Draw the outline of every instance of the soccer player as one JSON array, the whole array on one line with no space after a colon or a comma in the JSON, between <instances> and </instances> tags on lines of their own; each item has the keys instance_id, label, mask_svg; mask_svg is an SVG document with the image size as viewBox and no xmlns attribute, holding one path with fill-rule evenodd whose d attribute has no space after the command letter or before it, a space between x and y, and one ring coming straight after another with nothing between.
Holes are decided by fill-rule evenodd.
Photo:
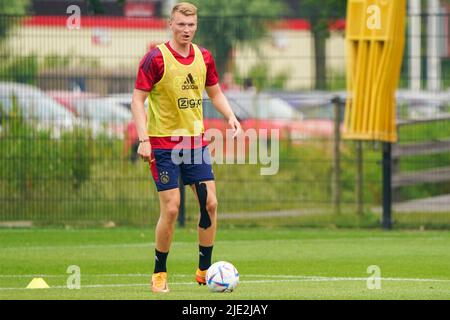
<instances>
[{"instance_id":1,"label":"soccer player","mask_svg":"<svg viewBox=\"0 0 450 320\"><path fill-rule=\"evenodd\" d=\"M137 128L140 141L138 153L144 160L149 162L152 175L158 191L160 206L160 214L155 233L155 266L151 282L152 292L168 292L166 263L172 240L180 204L180 195L178 184L180 175L184 184L190 185L197 198L200 209L198 227L199 249L199 265L194 279L200 284L205 284L206 271L211 264L212 252L216 233L217 213L217 205L216 190L208 147L204 137L202 110L202 94L205 89L214 106L225 118L233 131L233 138L237 136L242 129L220 87L214 60L209 51L192 43L197 27L197 8L190 3L182 2L173 7L169 23L172 34L170 41L159 45L145 55L140 64L132 100L132 112ZM149 101L148 114L144 111L144 103L147 96ZM183 162L174 161L174 155L182 156ZM199 153L201 160L199 164Z\"/></svg>"}]
</instances>

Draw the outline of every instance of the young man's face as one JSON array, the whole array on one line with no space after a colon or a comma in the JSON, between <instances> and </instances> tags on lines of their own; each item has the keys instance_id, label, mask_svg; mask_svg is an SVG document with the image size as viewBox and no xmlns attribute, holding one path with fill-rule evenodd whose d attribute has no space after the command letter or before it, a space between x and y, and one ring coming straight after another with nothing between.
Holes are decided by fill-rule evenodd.
<instances>
[{"instance_id":1,"label":"young man's face","mask_svg":"<svg viewBox=\"0 0 450 320\"><path fill-rule=\"evenodd\" d=\"M195 33L197 29L197 15L190 16L186 16L178 12L176 12L173 16L172 20L170 22L170 27L173 33L173 37L175 41L181 45L183 45L191 43L194 37Z\"/></svg>"}]
</instances>

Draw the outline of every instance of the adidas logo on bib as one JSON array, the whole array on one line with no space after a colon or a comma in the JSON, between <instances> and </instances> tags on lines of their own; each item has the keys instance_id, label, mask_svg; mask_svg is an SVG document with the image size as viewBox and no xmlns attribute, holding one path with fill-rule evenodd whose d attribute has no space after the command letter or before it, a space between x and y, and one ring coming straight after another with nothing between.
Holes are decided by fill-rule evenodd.
<instances>
[{"instance_id":1,"label":"adidas logo on bib","mask_svg":"<svg viewBox=\"0 0 450 320\"><path fill-rule=\"evenodd\" d=\"M189 73L186 78L182 86L182 90L192 90L190 89L198 90L198 85L196 84L194 79L191 73Z\"/></svg>"}]
</instances>

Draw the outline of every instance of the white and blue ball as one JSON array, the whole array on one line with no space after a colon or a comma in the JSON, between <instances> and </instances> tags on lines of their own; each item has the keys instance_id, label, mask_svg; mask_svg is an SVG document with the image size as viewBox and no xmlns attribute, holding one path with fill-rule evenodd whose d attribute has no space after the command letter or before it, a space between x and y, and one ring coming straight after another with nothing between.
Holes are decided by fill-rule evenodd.
<instances>
[{"instance_id":1,"label":"white and blue ball","mask_svg":"<svg viewBox=\"0 0 450 320\"><path fill-rule=\"evenodd\" d=\"M220 261L211 265L208 269L206 275L206 283L209 289L213 292L232 292L236 287L239 281L239 274L237 270L231 263L224 261Z\"/></svg>"}]
</instances>

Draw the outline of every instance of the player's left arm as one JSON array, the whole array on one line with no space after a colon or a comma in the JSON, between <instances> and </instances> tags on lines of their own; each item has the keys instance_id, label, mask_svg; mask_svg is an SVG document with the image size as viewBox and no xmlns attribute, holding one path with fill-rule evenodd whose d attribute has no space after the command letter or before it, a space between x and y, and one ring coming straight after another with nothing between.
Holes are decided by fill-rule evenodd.
<instances>
[{"instance_id":1,"label":"player's left arm","mask_svg":"<svg viewBox=\"0 0 450 320\"><path fill-rule=\"evenodd\" d=\"M240 134L241 130L241 126L230 106L230 105L227 99L220 88L219 83L214 85L205 87L208 95L213 105L219 113L220 113L224 116L230 126L234 130L233 138Z\"/></svg>"}]
</instances>

